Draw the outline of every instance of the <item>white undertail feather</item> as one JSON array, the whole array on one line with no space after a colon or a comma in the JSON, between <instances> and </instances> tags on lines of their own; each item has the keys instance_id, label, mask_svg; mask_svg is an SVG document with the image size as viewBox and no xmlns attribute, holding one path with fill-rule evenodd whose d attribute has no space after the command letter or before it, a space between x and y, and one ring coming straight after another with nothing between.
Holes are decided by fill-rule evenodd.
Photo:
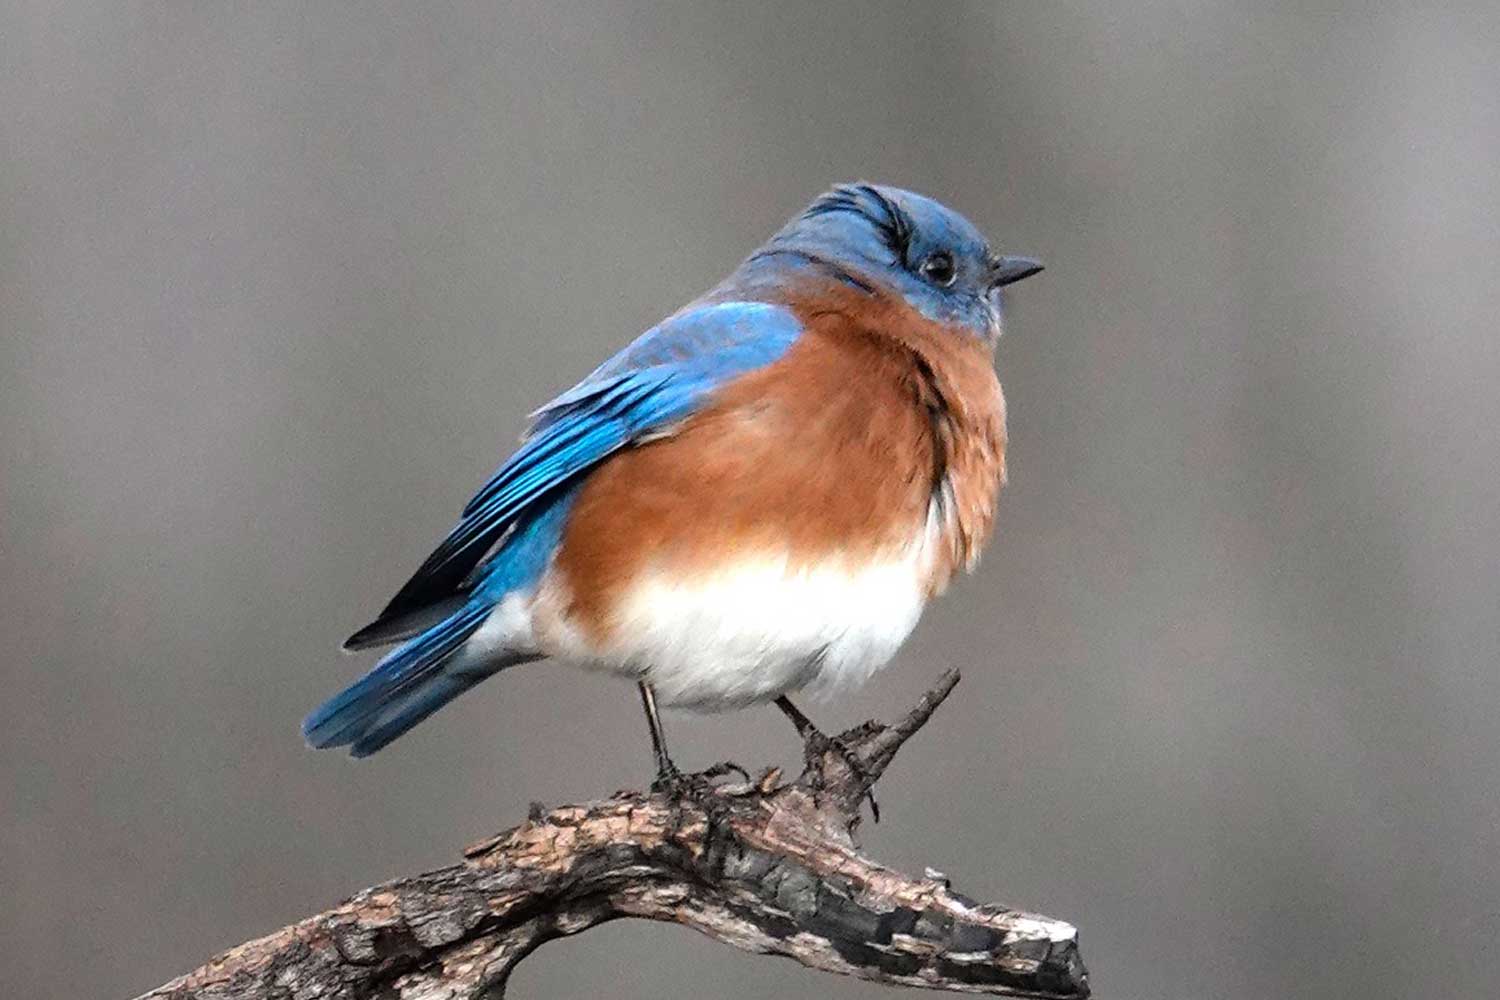
<instances>
[{"instance_id":1,"label":"white undertail feather","mask_svg":"<svg viewBox=\"0 0 1500 1000\"><path fill-rule=\"evenodd\" d=\"M461 655L476 662L499 660L535 654L536 646L532 625L531 594L526 592L511 592L503 598L465 644Z\"/></svg>"}]
</instances>

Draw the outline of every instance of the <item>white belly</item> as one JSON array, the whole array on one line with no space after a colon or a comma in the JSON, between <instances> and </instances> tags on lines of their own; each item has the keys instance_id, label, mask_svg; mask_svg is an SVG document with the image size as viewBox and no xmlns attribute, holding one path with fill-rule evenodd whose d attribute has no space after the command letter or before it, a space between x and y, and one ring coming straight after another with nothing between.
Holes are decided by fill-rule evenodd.
<instances>
[{"instance_id":1,"label":"white belly","mask_svg":"<svg viewBox=\"0 0 1500 1000\"><path fill-rule=\"evenodd\" d=\"M860 682L888 662L917 622L925 602L920 547L854 566L842 558L793 568L784 557L760 555L698 575L648 575L626 590L613 611L608 648L591 648L574 629L564 629L558 653L588 665L649 681L663 703L710 711L735 708L803 688L824 689Z\"/></svg>"}]
</instances>

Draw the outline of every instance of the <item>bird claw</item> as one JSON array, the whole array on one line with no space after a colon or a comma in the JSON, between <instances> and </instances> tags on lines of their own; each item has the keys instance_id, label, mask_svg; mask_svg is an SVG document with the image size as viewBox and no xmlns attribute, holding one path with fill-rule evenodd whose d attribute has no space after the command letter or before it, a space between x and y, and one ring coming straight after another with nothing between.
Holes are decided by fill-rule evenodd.
<instances>
[{"instance_id":1,"label":"bird claw","mask_svg":"<svg viewBox=\"0 0 1500 1000\"><path fill-rule=\"evenodd\" d=\"M752 779L743 767L732 761L722 761L698 772L686 773L669 763L660 769L651 786L652 793L664 793L675 799L685 799L701 802L705 796L713 793L716 780L735 773L748 782Z\"/></svg>"},{"instance_id":2,"label":"bird claw","mask_svg":"<svg viewBox=\"0 0 1500 1000\"><path fill-rule=\"evenodd\" d=\"M739 775L744 781L749 782L751 778L747 770L733 761L722 761L711 766L697 775L702 778L710 781L733 774Z\"/></svg>"},{"instance_id":3,"label":"bird claw","mask_svg":"<svg viewBox=\"0 0 1500 1000\"><path fill-rule=\"evenodd\" d=\"M810 727L805 736L805 759L808 767L816 767L824 755L831 750L837 752L861 786L863 793L862 797L869 801L873 822L880 823L880 810L873 793L874 778L867 771L857 752L841 734L830 736L815 728Z\"/></svg>"}]
</instances>

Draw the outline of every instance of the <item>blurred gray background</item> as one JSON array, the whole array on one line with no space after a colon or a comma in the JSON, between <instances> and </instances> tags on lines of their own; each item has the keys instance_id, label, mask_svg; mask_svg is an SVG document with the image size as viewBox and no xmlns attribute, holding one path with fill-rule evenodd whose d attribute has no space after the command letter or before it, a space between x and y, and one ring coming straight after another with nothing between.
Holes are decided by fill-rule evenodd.
<instances>
[{"instance_id":1,"label":"blurred gray background","mask_svg":"<svg viewBox=\"0 0 1500 1000\"><path fill-rule=\"evenodd\" d=\"M1011 405L1012 479L984 567L932 608L899 661L856 697L812 708L829 727L901 710L946 666L964 668L964 686L881 785L887 820L864 833L869 853L894 865L945 869L962 889L1075 921L1100 995L1109 999L1492 996L1500 969L1500 607L1500 344L1500 12L1393 5L1317 15L1260 3L523 5L76 3L5 3L0 25L0 994L126 997L375 881L453 860L461 844L521 819L528 801L585 799L649 778L647 738L630 688L548 663L506 674L368 762L304 750L296 726L306 710L365 667L335 647L388 598L514 441L526 412L721 275L830 182L861 177L922 189L965 211L1004 248L1045 258L1047 274L1016 288L998 363ZM520 967L518 997L886 996L879 988L737 953L674 927L621 923L546 948ZM681 761L792 762L798 751L785 720L765 710L669 720Z\"/></svg>"}]
</instances>

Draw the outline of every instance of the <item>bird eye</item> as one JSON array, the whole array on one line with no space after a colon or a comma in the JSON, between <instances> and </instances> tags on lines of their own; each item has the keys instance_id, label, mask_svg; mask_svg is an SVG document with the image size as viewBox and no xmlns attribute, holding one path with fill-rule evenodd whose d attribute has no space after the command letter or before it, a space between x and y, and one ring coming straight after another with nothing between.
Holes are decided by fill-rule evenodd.
<instances>
[{"instance_id":1,"label":"bird eye","mask_svg":"<svg viewBox=\"0 0 1500 1000\"><path fill-rule=\"evenodd\" d=\"M921 274L928 280L941 287L947 287L952 285L956 277L956 269L952 256L946 252L937 252L926 257L922 262L919 269Z\"/></svg>"}]
</instances>

